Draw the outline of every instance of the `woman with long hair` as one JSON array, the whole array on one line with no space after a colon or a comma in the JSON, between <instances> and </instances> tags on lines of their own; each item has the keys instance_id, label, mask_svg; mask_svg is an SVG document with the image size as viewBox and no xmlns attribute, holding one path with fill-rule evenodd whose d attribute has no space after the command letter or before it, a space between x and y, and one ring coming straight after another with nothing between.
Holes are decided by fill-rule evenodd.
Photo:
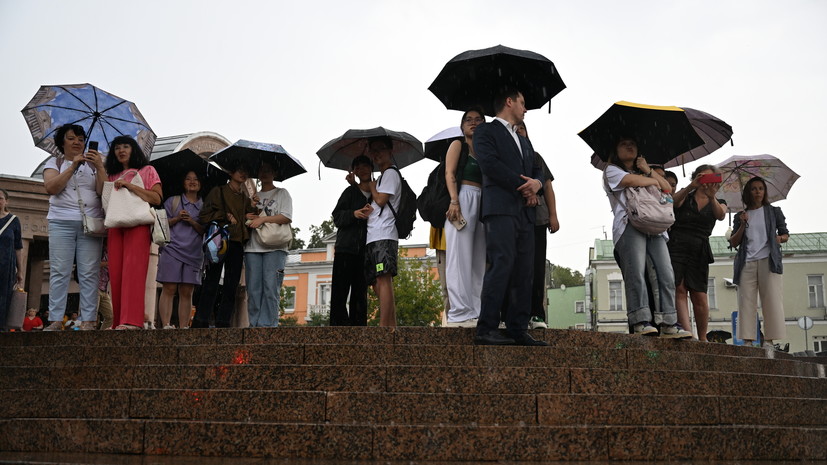
<instances>
[{"instance_id":1,"label":"woman with long hair","mask_svg":"<svg viewBox=\"0 0 827 465\"><path fill-rule=\"evenodd\" d=\"M446 238L446 277L450 306L447 315L447 326L459 326L476 327L481 308L481 295L483 278L485 273L485 232L481 219L481 201L482 173L476 159L473 148L473 136L475 128L480 124L485 122L484 113L479 109L470 109L463 114L460 125L464 138L451 143L446 154L445 176L446 186L451 199L446 215L444 230Z\"/></svg>"},{"instance_id":2,"label":"woman with long hair","mask_svg":"<svg viewBox=\"0 0 827 465\"><path fill-rule=\"evenodd\" d=\"M0 189L0 330L4 329L7 319L7 312L11 304L11 300L15 287L23 287L22 253L22 236L20 220L9 212L8 207L9 193L4 189Z\"/></svg>"},{"instance_id":3,"label":"woman with long hair","mask_svg":"<svg viewBox=\"0 0 827 465\"><path fill-rule=\"evenodd\" d=\"M117 227L108 229L107 247L114 324L118 330L137 330L143 328L145 304L145 289L149 262L151 239L150 225L144 224L126 228ZM115 189L126 189L151 205L160 205L162 201L162 190L160 178L135 140L128 136L118 136L110 143L110 150L106 160L106 169L110 181L114 182ZM144 187L137 186L131 182L136 174L140 174Z\"/></svg>"},{"instance_id":4,"label":"woman with long hair","mask_svg":"<svg viewBox=\"0 0 827 465\"><path fill-rule=\"evenodd\" d=\"M614 215L613 228L613 242L624 281L627 317L635 335L657 335L659 330L649 323L654 322L660 326L660 336L664 338L689 338L692 334L677 326L674 276L667 248L665 234L651 235L639 231L628 222L625 189L632 187L656 186L665 192L670 192L671 188L667 181L649 166L645 159L639 155L636 139L621 136L609 157L609 163L604 171L604 188L609 198ZM660 311L650 309L645 278L647 255L651 260L656 272L659 291Z\"/></svg>"},{"instance_id":5,"label":"woman with long hair","mask_svg":"<svg viewBox=\"0 0 827 465\"><path fill-rule=\"evenodd\" d=\"M159 302L159 312L163 329L173 329L171 322L173 300L177 290L178 296L178 328L188 328L192 309L192 298L194 287L201 284L201 274L203 263L203 253L202 249L204 228L198 221L203 202L199 195L201 184L198 174L190 170L183 179L184 192L180 195L168 197L164 204L170 228L170 243L161 248L160 253L156 281L162 284L162 290Z\"/></svg>"},{"instance_id":6,"label":"woman with long hair","mask_svg":"<svg viewBox=\"0 0 827 465\"><path fill-rule=\"evenodd\" d=\"M47 217L49 224L49 318L50 323L44 331L62 331L72 270L76 262L79 288L81 330L94 330L97 322L98 284L102 241L100 237L85 235L83 227L83 215L95 218L104 218L100 197L106 177L102 154L96 150L84 151L86 140L85 131L81 126L68 124L62 126L55 132L54 141L62 156L49 159L45 166L43 174L45 191L49 194L49 211Z\"/></svg>"},{"instance_id":7,"label":"woman with long hair","mask_svg":"<svg viewBox=\"0 0 827 465\"><path fill-rule=\"evenodd\" d=\"M709 315L709 306L707 293L709 270L709 264L715 261L708 241L716 222L725 219L726 209L715 197L721 183L702 183L704 175L721 172L713 165L702 165L693 170L691 183L674 194L675 222L669 232L669 240L667 244L675 277L676 289L676 307L678 322L683 328L691 331L687 295L692 302L697 330L697 336L700 341L706 341Z\"/></svg>"},{"instance_id":8,"label":"woman with long hair","mask_svg":"<svg viewBox=\"0 0 827 465\"><path fill-rule=\"evenodd\" d=\"M738 286L738 308L737 337L749 343L757 339L757 298L760 294L762 313L764 320L764 346L773 348L773 342L786 336L784 317L782 279L783 267L782 263L781 244L789 241L789 233L784 215L780 208L771 206L768 201L766 182L760 177L754 177L747 182L742 193L742 199L745 209L737 214L734 221L733 232L729 241L732 246L738 248L734 263L733 282Z\"/></svg>"}]
</instances>

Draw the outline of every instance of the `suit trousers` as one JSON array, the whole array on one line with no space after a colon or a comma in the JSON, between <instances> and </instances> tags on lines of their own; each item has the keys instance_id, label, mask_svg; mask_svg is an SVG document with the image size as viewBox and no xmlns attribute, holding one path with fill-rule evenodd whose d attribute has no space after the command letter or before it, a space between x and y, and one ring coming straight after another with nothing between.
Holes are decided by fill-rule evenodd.
<instances>
[{"instance_id":1,"label":"suit trousers","mask_svg":"<svg viewBox=\"0 0 827 465\"><path fill-rule=\"evenodd\" d=\"M483 279L481 312L477 327L477 335L483 335L498 328L500 319L500 310L507 297L508 306L505 315L506 331L512 336L517 336L526 331L530 317L531 289L533 270L534 240L534 224L523 216L492 215L485 218L486 244L489 266Z\"/></svg>"},{"instance_id":2,"label":"suit trousers","mask_svg":"<svg viewBox=\"0 0 827 465\"><path fill-rule=\"evenodd\" d=\"M737 335L738 339L753 340L757 339L756 317L757 313L757 298L760 293L763 322L764 339L773 341L786 338L786 330L783 303L783 275L774 273L769 270L769 258L759 260L746 262L740 274L740 282L738 288L738 313Z\"/></svg>"}]
</instances>

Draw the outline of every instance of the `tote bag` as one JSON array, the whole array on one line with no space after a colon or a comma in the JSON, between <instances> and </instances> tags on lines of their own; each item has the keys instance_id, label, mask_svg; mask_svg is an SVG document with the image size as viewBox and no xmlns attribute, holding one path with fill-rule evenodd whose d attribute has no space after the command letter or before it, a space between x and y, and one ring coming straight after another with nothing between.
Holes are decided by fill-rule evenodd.
<instances>
[{"instance_id":1,"label":"tote bag","mask_svg":"<svg viewBox=\"0 0 827 465\"><path fill-rule=\"evenodd\" d=\"M151 225L155 223L156 217L154 210L150 205L135 194L125 188L115 189L114 182L105 182L102 195L102 199L106 215L104 223L106 228L129 228L140 225ZM143 180L137 170L126 170L118 179L122 179L130 171L136 173L130 183L139 187L144 188Z\"/></svg>"},{"instance_id":2,"label":"tote bag","mask_svg":"<svg viewBox=\"0 0 827 465\"><path fill-rule=\"evenodd\" d=\"M259 241L266 246L279 249L288 247L293 238L291 228L289 224L265 223L258 229Z\"/></svg>"}]
</instances>

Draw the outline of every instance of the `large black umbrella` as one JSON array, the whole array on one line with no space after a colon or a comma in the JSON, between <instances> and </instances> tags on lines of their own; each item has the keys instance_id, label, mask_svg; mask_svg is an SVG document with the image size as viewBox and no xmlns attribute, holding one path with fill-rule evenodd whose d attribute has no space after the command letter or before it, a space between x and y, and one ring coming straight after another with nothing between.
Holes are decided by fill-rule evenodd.
<instances>
[{"instance_id":1,"label":"large black umbrella","mask_svg":"<svg viewBox=\"0 0 827 465\"><path fill-rule=\"evenodd\" d=\"M203 197L215 186L226 184L229 179L229 175L217 167L212 165L189 148L153 159L149 162L157 171L161 180L164 198L184 193L183 181L187 173L192 171L198 174L201 184L200 196Z\"/></svg>"},{"instance_id":2,"label":"large black umbrella","mask_svg":"<svg viewBox=\"0 0 827 465\"><path fill-rule=\"evenodd\" d=\"M463 140L464 138L460 127L451 127L439 132L427 140L424 145L424 157L439 162L445 159L449 147L452 142L456 140Z\"/></svg>"},{"instance_id":3,"label":"large black umbrella","mask_svg":"<svg viewBox=\"0 0 827 465\"><path fill-rule=\"evenodd\" d=\"M395 164L399 169L423 159L423 144L413 136L405 132L394 131L379 127L370 129L350 129L341 136L331 140L317 151L317 155L326 167L350 171L353 159L360 155L367 155L367 146L369 138L384 136L390 137L393 142L392 156Z\"/></svg>"},{"instance_id":4,"label":"large black umbrella","mask_svg":"<svg viewBox=\"0 0 827 465\"><path fill-rule=\"evenodd\" d=\"M276 167L277 173L274 181L282 181L306 172L301 162L286 151L281 145L243 140L238 140L237 142L213 154L209 157L225 169L236 163L242 163L249 171L250 177L256 177L262 161L268 161Z\"/></svg>"},{"instance_id":5,"label":"large black umbrella","mask_svg":"<svg viewBox=\"0 0 827 465\"><path fill-rule=\"evenodd\" d=\"M621 101L614 104L602 115L578 135L594 150L593 165L595 157L605 162L613 151L621 137L632 137L637 141L639 153L651 164L664 164L679 155L704 144L703 140L696 132L683 109L672 106L655 106Z\"/></svg>"},{"instance_id":6,"label":"large black umbrella","mask_svg":"<svg viewBox=\"0 0 827 465\"><path fill-rule=\"evenodd\" d=\"M704 143L702 145L680 154L663 164L664 167L669 168L683 165L701 158L717 150L730 141L733 133L732 127L722 120L708 113L690 108L684 107L680 107L685 113L696 133L700 136ZM595 153L592 157L591 164L602 171L608 163Z\"/></svg>"},{"instance_id":7,"label":"large black umbrella","mask_svg":"<svg viewBox=\"0 0 827 465\"><path fill-rule=\"evenodd\" d=\"M531 51L514 49L500 45L494 47L478 50L472 50L459 54L448 62L428 89L449 109L464 111L474 106L481 106L487 115L494 115L493 101L496 95L506 88L515 88L522 93L526 101L526 108L530 110L540 108L566 87L552 62L544 56Z\"/></svg>"}]
</instances>

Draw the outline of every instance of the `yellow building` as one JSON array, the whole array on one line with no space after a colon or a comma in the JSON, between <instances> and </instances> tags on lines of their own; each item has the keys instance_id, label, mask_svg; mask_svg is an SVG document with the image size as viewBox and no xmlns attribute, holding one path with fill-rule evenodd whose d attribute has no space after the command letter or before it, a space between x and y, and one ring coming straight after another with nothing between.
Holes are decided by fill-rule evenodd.
<instances>
[{"instance_id":1,"label":"yellow building","mask_svg":"<svg viewBox=\"0 0 827 465\"><path fill-rule=\"evenodd\" d=\"M775 342L790 343L790 352L813 351L827 351L827 308L825 304L824 277L827 270L827 232L791 234L788 242L782 245L784 271L783 276L783 289L787 331L787 339ZM624 333L628 332L623 280L620 270L613 257L613 241L598 239L590 250L589 267L586 273L587 301L590 306L592 326L596 331ZM725 238L721 236L714 236L709 239L716 263L710 265L708 288L710 311L709 330L721 330L732 332L732 312L737 310L737 287L732 282L735 251L728 248ZM812 328L806 330L799 328L799 320L806 317L812 320Z\"/></svg>"}]
</instances>

